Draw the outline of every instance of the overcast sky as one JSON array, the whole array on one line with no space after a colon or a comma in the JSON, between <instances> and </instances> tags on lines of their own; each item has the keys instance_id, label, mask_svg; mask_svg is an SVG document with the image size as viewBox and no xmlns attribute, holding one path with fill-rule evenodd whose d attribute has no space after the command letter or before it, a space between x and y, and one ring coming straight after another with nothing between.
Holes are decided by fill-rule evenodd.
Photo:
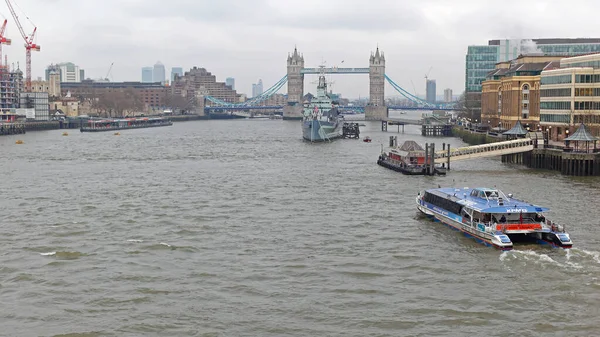
<instances>
[{"instance_id":1,"label":"overcast sky","mask_svg":"<svg viewBox=\"0 0 600 337\"><path fill-rule=\"evenodd\" d=\"M36 42L41 45L41 52L32 52L33 80L42 74L47 64L70 61L86 70L86 77L104 77L113 61L112 81L141 80L141 66L151 66L159 60L166 65L168 77L171 67L178 66L188 69L193 66L203 67L215 74L220 82L234 76L238 92L251 93L251 84L262 78L265 90L286 74L286 56L297 45L299 52L303 53L306 67L318 66L324 60L328 66L341 65L352 67L367 67L369 55L378 46L386 54L386 74L411 93L425 93L425 73L432 67L429 78L437 80L438 96L448 87L459 95L464 89L465 57L467 45L486 44L488 39L555 37L593 37L598 35L595 16L600 8L598 0L579 0L576 6L567 6L564 1L510 0L497 1L474 0L200 0L12 0L27 34L34 28L25 15L38 27ZM339 75L332 78L334 92L341 92L344 97L368 96L368 75ZM2 46L11 63L19 61L23 70L25 54L22 39L6 5L1 1L0 13L10 20L5 35L13 40L12 46ZM314 77L307 76L304 90L314 92ZM387 85L386 96L398 95Z\"/></svg>"}]
</instances>

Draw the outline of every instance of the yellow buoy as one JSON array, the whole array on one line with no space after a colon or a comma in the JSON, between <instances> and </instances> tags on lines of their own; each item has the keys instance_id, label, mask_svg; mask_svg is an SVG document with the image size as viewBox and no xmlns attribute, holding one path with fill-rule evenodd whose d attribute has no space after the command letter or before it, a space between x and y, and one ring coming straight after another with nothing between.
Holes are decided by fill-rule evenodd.
<instances>
[{"instance_id":1,"label":"yellow buoy","mask_svg":"<svg viewBox=\"0 0 600 337\"><path fill-rule=\"evenodd\" d=\"M119 132L115 132L114 135L118 135L117 136L121 134Z\"/></svg>"},{"instance_id":2,"label":"yellow buoy","mask_svg":"<svg viewBox=\"0 0 600 337\"><path fill-rule=\"evenodd\" d=\"M68 136L68 133L67 132L63 132L62 135L63 136Z\"/></svg>"},{"instance_id":3,"label":"yellow buoy","mask_svg":"<svg viewBox=\"0 0 600 337\"><path fill-rule=\"evenodd\" d=\"M23 144L23 141L22 140L18 140L17 139L16 144Z\"/></svg>"}]
</instances>

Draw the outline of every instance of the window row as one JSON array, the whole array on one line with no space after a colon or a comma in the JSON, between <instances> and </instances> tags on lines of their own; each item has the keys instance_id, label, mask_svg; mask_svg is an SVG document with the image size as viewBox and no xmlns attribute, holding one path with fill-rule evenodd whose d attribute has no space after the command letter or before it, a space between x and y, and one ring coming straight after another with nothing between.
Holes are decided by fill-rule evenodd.
<instances>
[{"instance_id":1,"label":"window row","mask_svg":"<svg viewBox=\"0 0 600 337\"><path fill-rule=\"evenodd\" d=\"M591 102L587 101L589 102L574 102L575 108L574 106L574 110L600 110L600 102Z\"/></svg>"},{"instance_id":2,"label":"window row","mask_svg":"<svg viewBox=\"0 0 600 337\"><path fill-rule=\"evenodd\" d=\"M578 62L564 65L563 67L566 68L583 67L587 67L600 68L600 61L586 61L584 62Z\"/></svg>"},{"instance_id":3,"label":"window row","mask_svg":"<svg viewBox=\"0 0 600 337\"><path fill-rule=\"evenodd\" d=\"M585 124L589 124L591 123L596 124L600 124L600 115L595 114L593 115L574 115L573 118L573 122L576 124L584 123Z\"/></svg>"},{"instance_id":4,"label":"window row","mask_svg":"<svg viewBox=\"0 0 600 337\"><path fill-rule=\"evenodd\" d=\"M544 89L540 90L540 97L570 97L571 95L571 88L560 88L558 89Z\"/></svg>"},{"instance_id":5,"label":"window row","mask_svg":"<svg viewBox=\"0 0 600 337\"><path fill-rule=\"evenodd\" d=\"M578 83L600 83L600 74L590 75L586 75L576 74L575 77L575 82Z\"/></svg>"},{"instance_id":6,"label":"window row","mask_svg":"<svg viewBox=\"0 0 600 337\"><path fill-rule=\"evenodd\" d=\"M561 84L572 83L572 77L569 73L569 75L565 75L547 76L543 76L540 81L541 85L552 84Z\"/></svg>"},{"instance_id":7,"label":"window row","mask_svg":"<svg viewBox=\"0 0 600 337\"><path fill-rule=\"evenodd\" d=\"M570 123L570 114L540 114L540 122L545 122L564 123Z\"/></svg>"},{"instance_id":8,"label":"window row","mask_svg":"<svg viewBox=\"0 0 600 337\"><path fill-rule=\"evenodd\" d=\"M600 88L575 88L575 96L600 96Z\"/></svg>"},{"instance_id":9,"label":"window row","mask_svg":"<svg viewBox=\"0 0 600 337\"><path fill-rule=\"evenodd\" d=\"M553 110L571 110L571 102L567 101L560 101L558 102L540 102L540 109Z\"/></svg>"}]
</instances>

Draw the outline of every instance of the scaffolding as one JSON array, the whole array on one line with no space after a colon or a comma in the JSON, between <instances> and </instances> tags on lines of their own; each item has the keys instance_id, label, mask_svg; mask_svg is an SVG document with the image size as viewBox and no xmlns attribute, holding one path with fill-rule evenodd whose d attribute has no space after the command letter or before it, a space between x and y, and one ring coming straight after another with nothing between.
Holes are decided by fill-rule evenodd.
<instances>
[{"instance_id":1,"label":"scaffolding","mask_svg":"<svg viewBox=\"0 0 600 337\"><path fill-rule=\"evenodd\" d=\"M0 65L0 113L3 114L14 113L19 103L19 91L22 90L23 77L23 73L18 69L14 71L10 71L8 65Z\"/></svg>"}]
</instances>

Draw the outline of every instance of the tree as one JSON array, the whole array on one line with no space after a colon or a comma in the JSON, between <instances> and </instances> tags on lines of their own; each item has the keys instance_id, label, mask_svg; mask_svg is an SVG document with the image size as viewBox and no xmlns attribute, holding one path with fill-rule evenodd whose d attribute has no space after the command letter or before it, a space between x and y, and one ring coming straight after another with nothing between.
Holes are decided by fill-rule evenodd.
<instances>
[{"instance_id":1,"label":"tree","mask_svg":"<svg viewBox=\"0 0 600 337\"><path fill-rule=\"evenodd\" d=\"M472 120L480 120L481 108L481 93L469 93L463 92L456 103L456 111L458 111L458 118L468 118Z\"/></svg>"},{"instance_id":2,"label":"tree","mask_svg":"<svg viewBox=\"0 0 600 337\"><path fill-rule=\"evenodd\" d=\"M165 100L165 104L166 106L171 108L173 111L180 110L184 111L190 109L193 103L193 99L189 97L185 97L181 95L170 92L169 91L166 95Z\"/></svg>"},{"instance_id":3,"label":"tree","mask_svg":"<svg viewBox=\"0 0 600 337\"><path fill-rule=\"evenodd\" d=\"M137 111L143 110L144 104L133 88L124 89L112 91L105 91L94 101L96 102L95 107L104 112L101 114L110 117L123 117L131 114Z\"/></svg>"}]
</instances>

